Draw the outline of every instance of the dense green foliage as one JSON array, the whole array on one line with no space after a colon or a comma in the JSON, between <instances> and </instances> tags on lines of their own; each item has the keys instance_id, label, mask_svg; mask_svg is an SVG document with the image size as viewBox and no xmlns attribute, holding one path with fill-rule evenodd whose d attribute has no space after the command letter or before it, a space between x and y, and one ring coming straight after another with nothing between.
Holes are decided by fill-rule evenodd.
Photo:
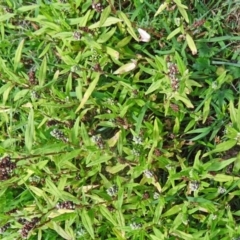
<instances>
[{"instance_id":1,"label":"dense green foliage","mask_svg":"<svg viewBox=\"0 0 240 240\"><path fill-rule=\"evenodd\" d=\"M105 0L98 2L87 0L0 0L0 98L0 129L1 133L0 154L0 239L39 239L47 240L102 239L201 240L220 240L240 239L240 172L240 97L240 1L236 0L181 0Z\"/></svg>"}]
</instances>

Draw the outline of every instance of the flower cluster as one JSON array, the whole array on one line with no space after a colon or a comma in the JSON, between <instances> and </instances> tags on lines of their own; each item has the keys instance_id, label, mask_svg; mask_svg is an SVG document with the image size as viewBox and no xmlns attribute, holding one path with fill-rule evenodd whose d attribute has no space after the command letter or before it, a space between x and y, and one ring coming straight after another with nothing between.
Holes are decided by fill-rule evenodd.
<instances>
[{"instance_id":1,"label":"flower cluster","mask_svg":"<svg viewBox=\"0 0 240 240\"><path fill-rule=\"evenodd\" d=\"M92 135L92 140L95 144L96 143L97 146L101 149L103 149L104 145L104 143L102 137L99 135L94 135L93 137Z\"/></svg>"},{"instance_id":2,"label":"flower cluster","mask_svg":"<svg viewBox=\"0 0 240 240\"><path fill-rule=\"evenodd\" d=\"M17 222L23 225L27 223L28 221L24 218L20 218L16 221L19 221Z\"/></svg>"},{"instance_id":3,"label":"flower cluster","mask_svg":"<svg viewBox=\"0 0 240 240\"><path fill-rule=\"evenodd\" d=\"M42 180L39 176L35 175L32 176L28 178L30 179L28 179L31 184L39 184Z\"/></svg>"},{"instance_id":4,"label":"flower cluster","mask_svg":"<svg viewBox=\"0 0 240 240\"><path fill-rule=\"evenodd\" d=\"M80 40L81 38L81 33L79 31L75 31L73 34L73 38L76 40Z\"/></svg>"},{"instance_id":5,"label":"flower cluster","mask_svg":"<svg viewBox=\"0 0 240 240\"><path fill-rule=\"evenodd\" d=\"M78 228L80 229L77 229L76 233L77 237L83 237L86 233L86 231L82 228Z\"/></svg>"},{"instance_id":6,"label":"flower cluster","mask_svg":"<svg viewBox=\"0 0 240 240\"><path fill-rule=\"evenodd\" d=\"M65 201L63 202L58 202L55 207L58 209L65 209L74 210L75 208L75 204L71 201Z\"/></svg>"},{"instance_id":7,"label":"flower cluster","mask_svg":"<svg viewBox=\"0 0 240 240\"><path fill-rule=\"evenodd\" d=\"M33 90L33 92L32 90L30 94L32 99L35 100L39 99L40 97L40 96L37 92Z\"/></svg>"},{"instance_id":8,"label":"flower cluster","mask_svg":"<svg viewBox=\"0 0 240 240\"><path fill-rule=\"evenodd\" d=\"M112 197L116 195L118 191L118 187L115 185L112 186L106 190L108 195Z\"/></svg>"},{"instance_id":9,"label":"flower cluster","mask_svg":"<svg viewBox=\"0 0 240 240\"><path fill-rule=\"evenodd\" d=\"M198 190L198 189L200 185L198 181L192 181L189 183L189 187L191 191L195 191Z\"/></svg>"},{"instance_id":10,"label":"flower cluster","mask_svg":"<svg viewBox=\"0 0 240 240\"><path fill-rule=\"evenodd\" d=\"M152 178L153 177L153 173L149 170L144 170L144 172L143 172L146 178Z\"/></svg>"},{"instance_id":11,"label":"flower cluster","mask_svg":"<svg viewBox=\"0 0 240 240\"><path fill-rule=\"evenodd\" d=\"M155 200L159 199L160 195L159 193L155 192L154 191L153 198Z\"/></svg>"},{"instance_id":12,"label":"flower cluster","mask_svg":"<svg viewBox=\"0 0 240 240\"><path fill-rule=\"evenodd\" d=\"M227 190L223 187L219 186L218 189L218 193L220 194L224 194L226 191Z\"/></svg>"},{"instance_id":13,"label":"flower cluster","mask_svg":"<svg viewBox=\"0 0 240 240\"><path fill-rule=\"evenodd\" d=\"M138 150L134 149L132 149L132 154L137 157L141 156L140 155L140 152Z\"/></svg>"},{"instance_id":14,"label":"flower cluster","mask_svg":"<svg viewBox=\"0 0 240 240\"><path fill-rule=\"evenodd\" d=\"M93 1L92 6L92 8L97 12L102 12L103 11L103 7L101 3L94 3Z\"/></svg>"},{"instance_id":15,"label":"flower cluster","mask_svg":"<svg viewBox=\"0 0 240 240\"><path fill-rule=\"evenodd\" d=\"M168 67L170 82L171 80L171 85L174 91L177 91L179 87L179 80L176 76L179 72L176 64L174 63L168 62Z\"/></svg>"},{"instance_id":16,"label":"flower cluster","mask_svg":"<svg viewBox=\"0 0 240 240\"><path fill-rule=\"evenodd\" d=\"M5 156L7 157L2 158L0 162L0 180L6 180L10 178L13 171L16 167L16 164L12 162L11 163L11 158L9 156Z\"/></svg>"},{"instance_id":17,"label":"flower cluster","mask_svg":"<svg viewBox=\"0 0 240 240\"><path fill-rule=\"evenodd\" d=\"M7 231L8 228L10 228L10 223L8 223L4 225L0 228L0 234L5 233L3 232Z\"/></svg>"},{"instance_id":18,"label":"flower cluster","mask_svg":"<svg viewBox=\"0 0 240 240\"><path fill-rule=\"evenodd\" d=\"M142 138L139 136L133 136L133 141L134 143L139 145L142 144Z\"/></svg>"},{"instance_id":19,"label":"flower cluster","mask_svg":"<svg viewBox=\"0 0 240 240\"><path fill-rule=\"evenodd\" d=\"M57 129L53 129L50 133L51 135L57 139L61 140L65 142L68 142L68 138L66 138L64 134L61 130Z\"/></svg>"},{"instance_id":20,"label":"flower cluster","mask_svg":"<svg viewBox=\"0 0 240 240\"><path fill-rule=\"evenodd\" d=\"M36 77L35 74L35 68L31 68L28 73L29 81L30 85L36 85L37 83Z\"/></svg>"},{"instance_id":21,"label":"flower cluster","mask_svg":"<svg viewBox=\"0 0 240 240\"><path fill-rule=\"evenodd\" d=\"M23 238L27 238L29 232L33 229L34 229L39 220L39 218L35 217L30 221L28 221L26 222L21 230L21 235Z\"/></svg>"},{"instance_id":22,"label":"flower cluster","mask_svg":"<svg viewBox=\"0 0 240 240\"><path fill-rule=\"evenodd\" d=\"M130 224L131 229L133 230L140 229L142 226L142 224L133 222L133 223Z\"/></svg>"}]
</instances>

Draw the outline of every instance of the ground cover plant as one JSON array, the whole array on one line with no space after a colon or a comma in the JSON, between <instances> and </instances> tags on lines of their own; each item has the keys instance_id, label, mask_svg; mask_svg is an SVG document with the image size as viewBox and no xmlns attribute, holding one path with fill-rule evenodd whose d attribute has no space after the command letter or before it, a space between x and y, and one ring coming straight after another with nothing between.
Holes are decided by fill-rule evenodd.
<instances>
[{"instance_id":1,"label":"ground cover plant","mask_svg":"<svg viewBox=\"0 0 240 240\"><path fill-rule=\"evenodd\" d=\"M105 0L101 1L81 0L0 0L0 52L0 127L1 131L0 154L0 239L57 239L112 239L191 240L240 239L240 189L240 157L239 153L240 137L240 55L240 2L236 0L221 1L188 0Z\"/></svg>"}]
</instances>

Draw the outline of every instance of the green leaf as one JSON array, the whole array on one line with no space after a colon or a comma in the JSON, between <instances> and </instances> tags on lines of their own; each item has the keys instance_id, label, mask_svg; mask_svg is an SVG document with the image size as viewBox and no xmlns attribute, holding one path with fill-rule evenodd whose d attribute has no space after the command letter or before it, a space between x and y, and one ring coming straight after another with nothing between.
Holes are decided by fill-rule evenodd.
<instances>
[{"instance_id":1,"label":"green leaf","mask_svg":"<svg viewBox=\"0 0 240 240\"><path fill-rule=\"evenodd\" d=\"M132 25L130 21L127 17L126 14L121 11L119 11L118 14L119 18L122 19L127 26L127 30L134 39L139 42L139 39L136 34L133 28L132 29Z\"/></svg>"},{"instance_id":2,"label":"green leaf","mask_svg":"<svg viewBox=\"0 0 240 240\"><path fill-rule=\"evenodd\" d=\"M116 32L116 28L114 27L112 28L111 29L111 30L107 32L103 32L99 37L97 40L97 42L102 44L103 43L107 42L114 34Z\"/></svg>"},{"instance_id":3,"label":"green leaf","mask_svg":"<svg viewBox=\"0 0 240 240\"><path fill-rule=\"evenodd\" d=\"M50 192L54 196L60 199L61 199L61 193L60 191L55 185L50 178L46 178L45 180L46 184L46 187L48 187L43 190Z\"/></svg>"},{"instance_id":4,"label":"green leaf","mask_svg":"<svg viewBox=\"0 0 240 240\"><path fill-rule=\"evenodd\" d=\"M76 157L80 154L81 150L82 149L76 149L72 151L61 155L61 157L59 157L57 163L60 166L58 167L64 166L64 163Z\"/></svg>"},{"instance_id":5,"label":"green leaf","mask_svg":"<svg viewBox=\"0 0 240 240\"><path fill-rule=\"evenodd\" d=\"M42 86L44 85L46 77L47 65L46 57L45 56L40 67L39 72L39 79L38 77L39 82L39 86L43 87Z\"/></svg>"},{"instance_id":6,"label":"green leaf","mask_svg":"<svg viewBox=\"0 0 240 240\"><path fill-rule=\"evenodd\" d=\"M26 127L25 136L25 145L28 151L31 151L33 143L34 135L35 134L34 127L34 112L32 108L30 108L30 110L28 118L28 122Z\"/></svg>"},{"instance_id":7,"label":"green leaf","mask_svg":"<svg viewBox=\"0 0 240 240\"><path fill-rule=\"evenodd\" d=\"M209 96L205 98L203 110L203 118L202 122L205 123L208 117L210 110L210 105L212 98L213 97Z\"/></svg>"},{"instance_id":8,"label":"green leaf","mask_svg":"<svg viewBox=\"0 0 240 240\"><path fill-rule=\"evenodd\" d=\"M22 51L24 44L24 39L22 39L19 44L16 50L14 60L14 72L16 71L19 65L21 59Z\"/></svg>"},{"instance_id":9,"label":"green leaf","mask_svg":"<svg viewBox=\"0 0 240 240\"><path fill-rule=\"evenodd\" d=\"M107 27L115 24L119 22L122 22L122 20L118 18L112 17L108 17L102 25L100 27L100 21L97 22L89 26L89 29L93 29L101 27Z\"/></svg>"},{"instance_id":10,"label":"green leaf","mask_svg":"<svg viewBox=\"0 0 240 240\"><path fill-rule=\"evenodd\" d=\"M240 179L239 177L231 176L232 175L219 174L212 176L214 175L208 174L207 173L206 178L213 179L214 181L221 182L232 182L236 181Z\"/></svg>"},{"instance_id":11,"label":"green leaf","mask_svg":"<svg viewBox=\"0 0 240 240\"><path fill-rule=\"evenodd\" d=\"M209 171L218 171L226 167L232 163L236 161L236 158L230 158L232 159L225 160L219 159L215 159L211 161L217 161L215 162L209 166L206 170Z\"/></svg>"},{"instance_id":12,"label":"green leaf","mask_svg":"<svg viewBox=\"0 0 240 240\"><path fill-rule=\"evenodd\" d=\"M81 215L82 223L85 228L90 235L92 239L95 239L94 235L94 231L93 229L91 220L88 214L84 208L81 213Z\"/></svg>"},{"instance_id":13,"label":"green leaf","mask_svg":"<svg viewBox=\"0 0 240 240\"><path fill-rule=\"evenodd\" d=\"M237 144L237 140L233 139L230 139L230 140L223 142L217 145L215 149L209 152L204 154L203 157L209 156L210 155L214 153L223 152L224 152L230 149L236 145Z\"/></svg>"},{"instance_id":14,"label":"green leaf","mask_svg":"<svg viewBox=\"0 0 240 240\"><path fill-rule=\"evenodd\" d=\"M173 31L167 36L167 40L169 40L179 33L181 32L181 27L176 28L174 31Z\"/></svg>"},{"instance_id":15,"label":"green leaf","mask_svg":"<svg viewBox=\"0 0 240 240\"><path fill-rule=\"evenodd\" d=\"M64 228L59 227L61 226L57 224L57 223L53 221L49 223L46 225L50 225L54 226L52 227L57 233L58 234L64 239L72 239L70 235L64 230L62 229Z\"/></svg>"},{"instance_id":16,"label":"green leaf","mask_svg":"<svg viewBox=\"0 0 240 240\"><path fill-rule=\"evenodd\" d=\"M91 95L95 88L98 82L100 75L101 74L97 74L94 80L90 83L89 87L85 93L82 99L80 104L76 110L75 113L77 113L82 107L83 109L83 107Z\"/></svg>"},{"instance_id":17,"label":"green leaf","mask_svg":"<svg viewBox=\"0 0 240 240\"><path fill-rule=\"evenodd\" d=\"M194 107L188 98L184 96L181 96L177 91L174 95L174 98L177 100L179 100L183 102L186 106L186 107L190 108L194 108Z\"/></svg>"},{"instance_id":18,"label":"green leaf","mask_svg":"<svg viewBox=\"0 0 240 240\"><path fill-rule=\"evenodd\" d=\"M191 235L181 231L177 230L171 230L170 233L170 235L177 236L175 237L180 237L181 239L188 240L196 240L195 237L194 237Z\"/></svg>"},{"instance_id":19,"label":"green leaf","mask_svg":"<svg viewBox=\"0 0 240 240\"><path fill-rule=\"evenodd\" d=\"M177 214L178 213L181 211L183 204L178 204L180 205L175 205L166 212L160 216L165 217L166 217Z\"/></svg>"},{"instance_id":20,"label":"green leaf","mask_svg":"<svg viewBox=\"0 0 240 240\"><path fill-rule=\"evenodd\" d=\"M145 93L145 95L149 94L157 90L160 90L162 85L163 85L163 83L168 79L165 77L162 78L152 83Z\"/></svg>"},{"instance_id":21,"label":"green leaf","mask_svg":"<svg viewBox=\"0 0 240 240\"><path fill-rule=\"evenodd\" d=\"M126 163L127 164L118 164L112 167L108 166L106 167L106 171L112 174L115 174L121 171L128 166L130 165Z\"/></svg>"},{"instance_id":22,"label":"green leaf","mask_svg":"<svg viewBox=\"0 0 240 240\"><path fill-rule=\"evenodd\" d=\"M15 14L9 13L5 14L0 16L0 22L2 22L8 20L13 17L15 16Z\"/></svg>"},{"instance_id":23,"label":"green leaf","mask_svg":"<svg viewBox=\"0 0 240 240\"><path fill-rule=\"evenodd\" d=\"M73 127L71 131L71 139L74 144L77 144L79 141L78 137L79 131L79 127L80 117L76 117L78 118L76 119Z\"/></svg>"},{"instance_id":24,"label":"green leaf","mask_svg":"<svg viewBox=\"0 0 240 240\"><path fill-rule=\"evenodd\" d=\"M44 56L48 53L51 46L51 43L50 43L48 44L47 44L41 53L38 58L42 58Z\"/></svg>"},{"instance_id":25,"label":"green leaf","mask_svg":"<svg viewBox=\"0 0 240 240\"><path fill-rule=\"evenodd\" d=\"M114 50L113 48L107 47L106 48L106 53L112 57L114 59L118 60L119 59L119 55L120 55L118 51Z\"/></svg>"},{"instance_id":26,"label":"green leaf","mask_svg":"<svg viewBox=\"0 0 240 240\"><path fill-rule=\"evenodd\" d=\"M186 67L182 59L178 53L179 52L175 51L175 58L177 62L178 69L182 76L183 74L184 76L185 70L186 72Z\"/></svg>"},{"instance_id":27,"label":"green leaf","mask_svg":"<svg viewBox=\"0 0 240 240\"><path fill-rule=\"evenodd\" d=\"M41 197L42 197L44 192L42 192L44 191L34 186L29 186L29 188L36 196Z\"/></svg>"},{"instance_id":28,"label":"green leaf","mask_svg":"<svg viewBox=\"0 0 240 240\"><path fill-rule=\"evenodd\" d=\"M100 204L99 208L102 215L103 216L110 222L111 222L113 226L117 226L118 225L115 219L113 217L111 212L110 214L110 212L105 206L101 206Z\"/></svg>"},{"instance_id":29,"label":"green leaf","mask_svg":"<svg viewBox=\"0 0 240 240\"><path fill-rule=\"evenodd\" d=\"M162 13L163 9L164 11L168 5L168 4L169 3L166 2L162 3L156 12L154 16L155 17L161 13Z\"/></svg>"},{"instance_id":30,"label":"green leaf","mask_svg":"<svg viewBox=\"0 0 240 240\"><path fill-rule=\"evenodd\" d=\"M127 43L128 45L132 38L131 36L128 36L122 39L122 40L117 43L117 48L121 48L127 45Z\"/></svg>"},{"instance_id":31,"label":"green leaf","mask_svg":"<svg viewBox=\"0 0 240 240\"><path fill-rule=\"evenodd\" d=\"M19 93L18 91L14 97L14 101L17 101L27 95L29 91L29 89L22 89L24 90L20 90Z\"/></svg>"},{"instance_id":32,"label":"green leaf","mask_svg":"<svg viewBox=\"0 0 240 240\"><path fill-rule=\"evenodd\" d=\"M21 7L16 10L19 12L24 12L36 9L37 7L38 9L40 5L38 4L32 4L30 5Z\"/></svg>"},{"instance_id":33,"label":"green leaf","mask_svg":"<svg viewBox=\"0 0 240 240\"><path fill-rule=\"evenodd\" d=\"M103 155L96 160L92 159L93 160L95 161L91 161L91 162L87 164L87 168L88 167L100 164L106 162L112 158L112 155Z\"/></svg>"},{"instance_id":34,"label":"green leaf","mask_svg":"<svg viewBox=\"0 0 240 240\"><path fill-rule=\"evenodd\" d=\"M137 135L139 135L143 120L146 112L148 108L148 105L150 104L146 103L142 108L140 112L139 113L137 120L135 131Z\"/></svg>"},{"instance_id":35,"label":"green leaf","mask_svg":"<svg viewBox=\"0 0 240 240\"><path fill-rule=\"evenodd\" d=\"M100 22L99 23L99 27L102 27L103 23L104 24L111 12L111 6L110 5L106 7L101 14Z\"/></svg>"},{"instance_id":36,"label":"green leaf","mask_svg":"<svg viewBox=\"0 0 240 240\"><path fill-rule=\"evenodd\" d=\"M186 11L183 7L178 7L178 9L183 17L188 24L189 22L189 20L188 15Z\"/></svg>"},{"instance_id":37,"label":"green leaf","mask_svg":"<svg viewBox=\"0 0 240 240\"><path fill-rule=\"evenodd\" d=\"M159 222L163 209L165 205L165 201L163 197L160 196L159 199L158 203L154 212L154 214L153 223L157 224Z\"/></svg>"},{"instance_id":38,"label":"green leaf","mask_svg":"<svg viewBox=\"0 0 240 240\"><path fill-rule=\"evenodd\" d=\"M192 130L186 133L186 134L199 133L201 133L195 137L191 138L191 141L195 141L200 139L204 137L208 134L209 134L212 129L212 127L204 127L206 128L201 128Z\"/></svg>"}]
</instances>

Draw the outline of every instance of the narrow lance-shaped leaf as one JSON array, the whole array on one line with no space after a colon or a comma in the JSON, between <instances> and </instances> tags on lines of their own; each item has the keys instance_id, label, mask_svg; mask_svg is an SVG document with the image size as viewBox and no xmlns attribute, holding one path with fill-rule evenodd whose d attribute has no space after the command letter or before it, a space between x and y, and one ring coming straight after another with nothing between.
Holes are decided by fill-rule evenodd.
<instances>
[{"instance_id":1,"label":"narrow lance-shaped leaf","mask_svg":"<svg viewBox=\"0 0 240 240\"><path fill-rule=\"evenodd\" d=\"M22 39L18 46L18 47L15 53L14 62L14 71L16 71L18 67L19 63L21 59L22 51L24 43L24 39Z\"/></svg>"},{"instance_id":2,"label":"narrow lance-shaped leaf","mask_svg":"<svg viewBox=\"0 0 240 240\"><path fill-rule=\"evenodd\" d=\"M126 64L117 69L114 73L115 74L123 74L131 71L135 69L137 65L137 61L136 60L132 60L132 62Z\"/></svg>"},{"instance_id":3,"label":"narrow lance-shaped leaf","mask_svg":"<svg viewBox=\"0 0 240 240\"><path fill-rule=\"evenodd\" d=\"M161 4L154 16L155 17L161 13L165 8L166 10L166 8L168 4L169 3L165 2Z\"/></svg>"},{"instance_id":4,"label":"narrow lance-shaped leaf","mask_svg":"<svg viewBox=\"0 0 240 240\"><path fill-rule=\"evenodd\" d=\"M111 12L111 7L109 6L107 7L103 10L103 11L101 15L99 26L100 27L103 25Z\"/></svg>"},{"instance_id":5,"label":"narrow lance-shaped leaf","mask_svg":"<svg viewBox=\"0 0 240 240\"><path fill-rule=\"evenodd\" d=\"M45 80L46 76L47 66L46 58L45 56L40 67L39 72L39 85L42 86L44 85Z\"/></svg>"},{"instance_id":6,"label":"narrow lance-shaped leaf","mask_svg":"<svg viewBox=\"0 0 240 240\"><path fill-rule=\"evenodd\" d=\"M25 133L25 145L29 152L32 148L32 147L34 136L34 112L32 108L30 108L30 112L28 117L28 121Z\"/></svg>"},{"instance_id":7,"label":"narrow lance-shaped leaf","mask_svg":"<svg viewBox=\"0 0 240 240\"><path fill-rule=\"evenodd\" d=\"M192 38L189 34L186 34L186 40L189 47L192 52L193 55L197 54L197 49L195 44Z\"/></svg>"},{"instance_id":8,"label":"narrow lance-shaped leaf","mask_svg":"<svg viewBox=\"0 0 240 240\"><path fill-rule=\"evenodd\" d=\"M81 214L82 223L85 228L90 235L92 239L95 239L94 235L94 231L93 229L91 220L89 216L88 215L88 214L85 209L84 209Z\"/></svg>"},{"instance_id":9,"label":"narrow lance-shaped leaf","mask_svg":"<svg viewBox=\"0 0 240 240\"><path fill-rule=\"evenodd\" d=\"M205 157L213 153L223 152L228 150L235 146L237 144L237 140L233 139L230 139L230 140L223 142L217 145L215 149L209 152L204 154L203 157Z\"/></svg>"},{"instance_id":10,"label":"narrow lance-shaped leaf","mask_svg":"<svg viewBox=\"0 0 240 240\"><path fill-rule=\"evenodd\" d=\"M127 26L127 29L131 36L137 41L139 41L139 39L136 34L129 19L128 18L125 13L121 12L118 13L119 17L120 18L121 18Z\"/></svg>"},{"instance_id":11,"label":"narrow lance-shaped leaf","mask_svg":"<svg viewBox=\"0 0 240 240\"><path fill-rule=\"evenodd\" d=\"M82 99L80 104L75 112L76 113L83 107L91 95L97 84L100 76L100 74L97 74L95 78L91 83L89 87L85 93Z\"/></svg>"}]
</instances>

